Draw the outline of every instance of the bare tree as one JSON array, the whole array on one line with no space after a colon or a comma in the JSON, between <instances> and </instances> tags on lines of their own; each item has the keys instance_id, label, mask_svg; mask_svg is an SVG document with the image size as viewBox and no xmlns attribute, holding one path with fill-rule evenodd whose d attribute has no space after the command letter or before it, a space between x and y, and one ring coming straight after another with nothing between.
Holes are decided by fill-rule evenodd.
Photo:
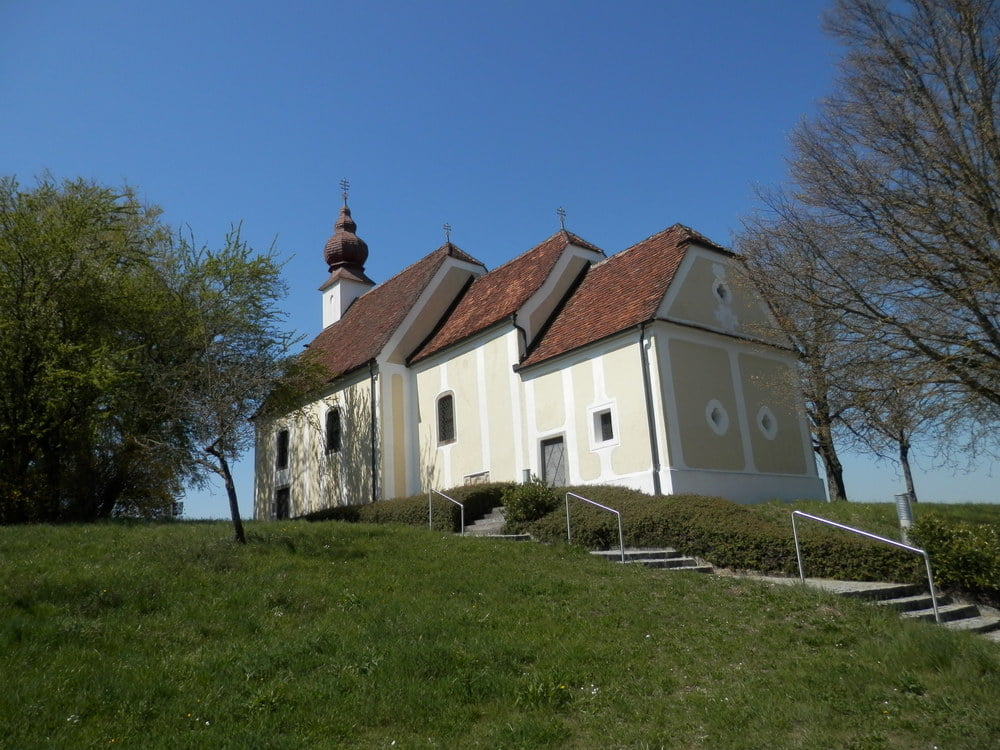
<instances>
[{"instance_id":1,"label":"bare tree","mask_svg":"<svg viewBox=\"0 0 1000 750\"><path fill-rule=\"evenodd\" d=\"M827 490L831 501L847 501L842 466L835 443L835 434L843 428L843 414L850 406L846 397L851 392L850 373L845 366L851 341L850 332L843 327L839 313L827 306L819 296L823 293L815 258L818 246L837 240L778 192L760 194L771 210L745 218L743 232L737 237L736 246L742 255L749 279L769 304L777 324L797 355L801 387L814 450L822 461L827 479Z\"/></svg>"},{"instance_id":2,"label":"bare tree","mask_svg":"<svg viewBox=\"0 0 1000 750\"><path fill-rule=\"evenodd\" d=\"M912 473L911 452L915 443L927 437L942 450L936 451L939 463L950 461L950 454L946 440L952 420L949 413L953 395L941 386L927 379L920 362L902 360L891 351L858 347L859 357L851 369L854 375L848 386L851 390L848 407L842 416L847 438L855 447L870 452L880 459L898 462L907 492L915 503L918 499Z\"/></svg>"},{"instance_id":3,"label":"bare tree","mask_svg":"<svg viewBox=\"0 0 1000 750\"><path fill-rule=\"evenodd\" d=\"M995 417L1000 403L1000 53L1000 8L995 0L837 0L825 23L828 30L846 46L838 88L813 117L794 132L791 171L798 201L837 229L842 241L815 254L820 304L841 314L842 323L856 335L870 337L904 358L924 361L935 384L960 386L965 397Z\"/></svg>"}]
</instances>

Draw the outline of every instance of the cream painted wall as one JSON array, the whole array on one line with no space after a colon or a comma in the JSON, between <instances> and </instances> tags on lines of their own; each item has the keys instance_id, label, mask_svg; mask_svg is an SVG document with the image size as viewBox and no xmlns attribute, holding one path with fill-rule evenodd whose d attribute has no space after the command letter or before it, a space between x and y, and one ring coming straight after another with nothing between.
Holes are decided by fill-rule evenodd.
<instances>
[{"instance_id":1,"label":"cream painted wall","mask_svg":"<svg viewBox=\"0 0 1000 750\"><path fill-rule=\"evenodd\" d=\"M602 483L625 484L648 490L652 487L652 464L641 370L638 335L637 330L608 340L557 363L537 368L523 374L527 409L528 443L532 452L531 471L541 477L541 440L560 435L565 439L567 479L571 484L593 484ZM611 412L613 437L605 442L599 432L599 414L605 411Z\"/></svg>"},{"instance_id":2,"label":"cream painted wall","mask_svg":"<svg viewBox=\"0 0 1000 750\"><path fill-rule=\"evenodd\" d=\"M422 489L462 485L467 476L489 471L490 481L512 481L520 479L517 446L520 441L514 402L517 391L512 385L511 339L516 343L517 332L511 327L498 327L449 352L449 359L432 359L414 366L419 416L418 443ZM443 444L438 441L437 400L447 392L453 395L455 410L455 441Z\"/></svg>"},{"instance_id":3,"label":"cream painted wall","mask_svg":"<svg viewBox=\"0 0 1000 750\"><path fill-rule=\"evenodd\" d=\"M780 344L785 342L762 300L750 284L738 262L721 253L697 249L692 249L678 271L677 277L661 308L661 316L669 319Z\"/></svg>"},{"instance_id":4,"label":"cream painted wall","mask_svg":"<svg viewBox=\"0 0 1000 750\"><path fill-rule=\"evenodd\" d=\"M254 517L261 520L274 518L276 490L288 486L290 498L290 515L294 517L334 505L357 504L371 501L371 451L370 384L366 376L348 383L292 414L276 419L258 419L256 427ZM342 451L327 453L325 445L325 413L334 406L340 408L342 424ZM283 429L289 429L289 450L288 469L280 471L275 468L277 434Z\"/></svg>"}]
</instances>

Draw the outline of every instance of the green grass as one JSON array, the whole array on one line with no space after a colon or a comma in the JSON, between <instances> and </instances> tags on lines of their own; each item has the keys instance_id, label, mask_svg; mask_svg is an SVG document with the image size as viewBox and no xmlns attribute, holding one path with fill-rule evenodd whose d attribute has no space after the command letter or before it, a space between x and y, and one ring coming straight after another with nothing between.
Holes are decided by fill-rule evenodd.
<instances>
[{"instance_id":1,"label":"green grass","mask_svg":"<svg viewBox=\"0 0 1000 750\"><path fill-rule=\"evenodd\" d=\"M895 503L859 503L853 502L829 503L818 501L798 501L789 503L775 502L748 506L755 514L787 527L791 533L790 513L795 509L893 539L900 539L900 527ZM1000 527L1000 504L975 504L925 503L911 505L915 521L927 514L933 514L951 521L960 521L974 523L988 523ZM815 526L815 522L803 521Z\"/></svg>"},{"instance_id":2,"label":"green grass","mask_svg":"<svg viewBox=\"0 0 1000 750\"><path fill-rule=\"evenodd\" d=\"M605 563L569 547L464 538L411 528L334 523L248 524L249 546L233 546L225 523L0 528L0 728L0 746L12 748L342 748L928 748L994 748L1000 735L1000 646L977 637L901 620L887 611L793 587L768 587L737 578L668 574Z\"/></svg>"}]
</instances>

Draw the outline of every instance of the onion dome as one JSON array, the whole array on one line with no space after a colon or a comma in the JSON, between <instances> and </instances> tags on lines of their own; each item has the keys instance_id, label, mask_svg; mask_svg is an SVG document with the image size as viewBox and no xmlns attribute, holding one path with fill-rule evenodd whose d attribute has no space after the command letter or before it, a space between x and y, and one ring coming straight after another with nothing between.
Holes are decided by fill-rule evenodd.
<instances>
[{"instance_id":1,"label":"onion dome","mask_svg":"<svg viewBox=\"0 0 1000 750\"><path fill-rule=\"evenodd\" d=\"M328 265L331 272L342 267L357 271L363 274L364 265L369 253L367 243L355 234L357 228L345 200L334 228L334 233L326 243L324 251L324 260Z\"/></svg>"}]
</instances>

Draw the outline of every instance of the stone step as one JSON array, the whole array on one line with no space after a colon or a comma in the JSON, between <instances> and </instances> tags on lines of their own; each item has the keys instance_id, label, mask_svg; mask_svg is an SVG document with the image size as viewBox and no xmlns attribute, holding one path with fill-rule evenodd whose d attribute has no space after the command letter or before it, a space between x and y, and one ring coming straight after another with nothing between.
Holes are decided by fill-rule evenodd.
<instances>
[{"instance_id":1,"label":"stone step","mask_svg":"<svg viewBox=\"0 0 1000 750\"><path fill-rule=\"evenodd\" d=\"M992 637L996 635L995 640L1000 640L1000 616L993 615L979 614L979 615L958 620L946 621L941 623L950 629L978 633Z\"/></svg>"},{"instance_id":2,"label":"stone step","mask_svg":"<svg viewBox=\"0 0 1000 750\"><path fill-rule=\"evenodd\" d=\"M466 536L473 536L477 538L490 539L499 539L509 541L530 541L534 538L529 534L512 534L490 533L484 533L470 534L467 529Z\"/></svg>"},{"instance_id":3,"label":"stone step","mask_svg":"<svg viewBox=\"0 0 1000 750\"><path fill-rule=\"evenodd\" d=\"M839 595L851 598L858 598L877 602L896 599L925 594L929 600L929 594L924 593L928 590L925 585L915 584L859 582L855 587L848 586L837 592Z\"/></svg>"},{"instance_id":4,"label":"stone step","mask_svg":"<svg viewBox=\"0 0 1000 750\"><path fill-rule=\"evenodd\" d=\"M680 558L684 556L674 548L625 548L624 552L625 560L630 561L654 559L661 559ZM590 551L592 555L615 561L620 561L623 550L619 549L599 550Z\"/></svg>"},{"instance_id":5,"label":"stone step","mask_svg":"<svg viewBox=\"0 0 1000 750\"><path fill-rule=\"evenodd\" d=\"M933 607L933 599L929 593L922 593L914 595L895 597L875 600L877 604L893 608L905 612L928 609ZM950 598L939 594L937 600L939 608L952 603Z\"/></svg>"},{"instance_id":6,"label":"stone step","mask_svg":"<svg viewBox=\"0 0 1000 750\"><path fill-rule=\"evenodd\" d=\"M685 556L673 548L660 548L656 549L642 548L626 548L624 552L625 564L636 564L651 568L683 572L711 573L715 571L712 566L704 564L693 558ZM592 555L614 562L621 562L622 553L620 549L590 551Z\"/></svg>"},{"instance_id":7,"label":"stone step","mask_svg":"<svg viewBox=\"0 0 1000 750\"><path fill-rule=\"evenodd\" d=\"M980 615L978 608L974 605L970 604L945 604L938 607L941 622L943 623L977 617ZM903 617L927 621L935 622L935 616L933 608L904 611L901 613Z\"/></svg>"}]
</instances>

